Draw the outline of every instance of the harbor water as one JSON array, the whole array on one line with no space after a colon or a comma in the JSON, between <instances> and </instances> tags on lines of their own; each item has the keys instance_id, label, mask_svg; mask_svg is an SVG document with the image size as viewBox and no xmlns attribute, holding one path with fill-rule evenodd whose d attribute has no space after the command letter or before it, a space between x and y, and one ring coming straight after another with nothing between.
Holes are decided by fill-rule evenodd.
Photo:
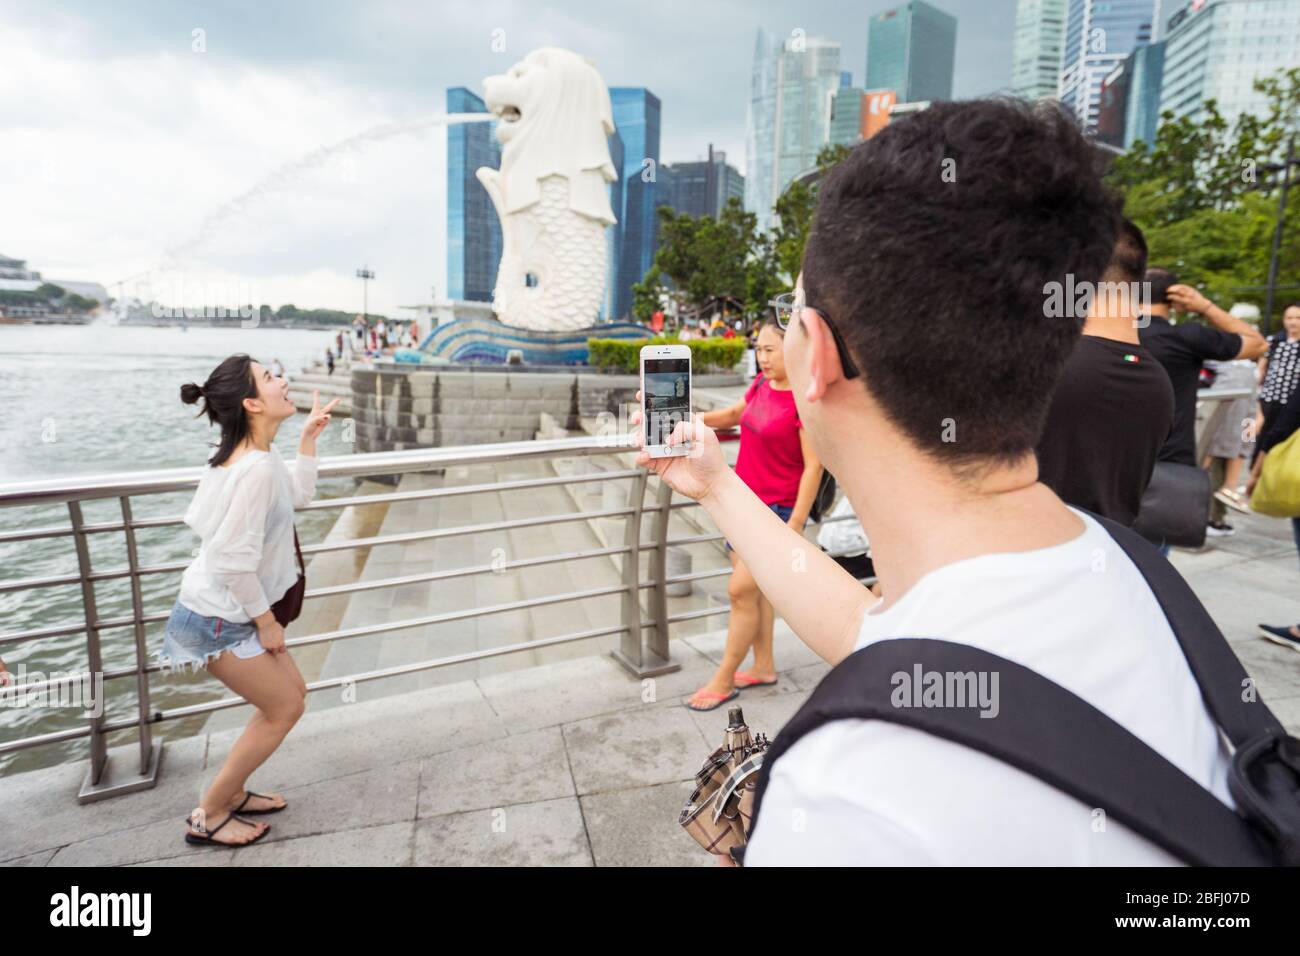
<instances>
[{"instance_id":1,"label":"harbor water","mask_svg":"<svg viewBox=\"0 0 1300 956\"><path fill-rule=\"evenodd\" d=\"M217 432L178 399L181 383L203 380L216 364L231 353L244 352L267 364L277 357L290 375L323 357L334 332L283 329L159 328L97 324L81 326L0 326L0 483L204 465ZM80 586L74 585L0 594L0 637L17 632L84 623ZM0 582L76 573L77 563L72 537L0 544ZM82 633L0 646L0 654L11 671L48 674L86 671L86 636ZM81 708L5 706L0 707L0 742L85 724ZM146 567L190 558L199 541L187 528L174 526L137 532L140 561ZM205 674L162 674L151 679L153 709L166 709L212 698L219 685ZM71 760L86 754L89 746L81 740L0 755L0 775ZM0 509L0 532L68 525L67 505ZM166 612L174 601L180 580L178 571L141 578L145 613ZM133 628L124 626L101 633L105 669L133 666L135 659ZM90 536L92 563L97 571L126 567L125 536L115 532ZM95 594L101 619L132 613L128 578L96 583ZM192 491L133 499L135 518L182 515ZM130 717L135 713L134 679L110 681L108 718ZM299 514L297 523L304 545L322 539L338 516L329 510ZM333 456L351 452L342 423L336 418L318 441L318 455ZM295 456L304 416L300 414L283 425L275 443L287 460ZM87 522L121 521L118 501L89 502L83 510ZM320 481L317 498L349 494L355 486L351 478ZM199 732L203 718L168 723L169 736ZM162 623L147 626L149 652L160 647ZM110 743L128 743L130 736L114 735Z\"/></svg>"}]
</instances>

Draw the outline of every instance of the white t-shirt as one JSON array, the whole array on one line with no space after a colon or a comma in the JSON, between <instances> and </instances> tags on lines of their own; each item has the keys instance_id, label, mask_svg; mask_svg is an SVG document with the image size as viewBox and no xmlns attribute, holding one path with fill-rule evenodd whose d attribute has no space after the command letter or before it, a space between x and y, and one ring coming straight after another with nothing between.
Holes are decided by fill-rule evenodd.
<instances>
[{"instance_id":1,"label":"white t-shirt","mask_svg":"<svg viewBox=\"0 0 1300 956\"><path fill-rule=\"evenodd\" d=\"M219 617L234 623L245 623L263 613L292 587L299 574L293 545L293 509L309 503L314 494L318 463L315 457L298 455L291 471L273 445L269 452L249 451L229 467L207 468L183 519L203 540L197 556L183 574L179 599L182 605L199 615Z\"/></svg>"},{"instance_id":2,"label":"white t-shirt","mask_svg":"<svg viewBox=\"0 0 1300 956\"><path fill-rule=\"evenodd\" d=\"M1178 859L1080 801L995 758L921 731L881 721L843 720L826 724L803 737L776 761L744 863L752 865L1175 865ZM1137 568L1098 522L1075 510L1087 527L1080 537L1053 547L1027 552L986 555L950 564L929 573L888 610L865 614L857 647L895 637L931 637L971 645L1019 663L1065 687L1117 721L1230 806L1234 805L1227 789L1228 752L1203 703L1196 682L1156 600Z\"/></svg>"}]
</instances>

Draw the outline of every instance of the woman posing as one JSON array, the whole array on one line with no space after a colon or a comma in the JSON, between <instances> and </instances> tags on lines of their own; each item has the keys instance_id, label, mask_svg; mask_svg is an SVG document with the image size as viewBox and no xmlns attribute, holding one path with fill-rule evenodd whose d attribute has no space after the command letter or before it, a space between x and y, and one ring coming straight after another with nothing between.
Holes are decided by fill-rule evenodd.
<instances>
[{"instance_id":1,"label":"woman posing","mask_svg":"<svg viewBox=\"0 0 1300 956\"><path fill-rule=\"evenodd\" d=\"M819 488L822 469L801 426L790 385L786 377L783 353L783 332L774 321L761 327L754 350L760 373L737 405L704 413L701 418L711 429L740 427L741 437L735 473L779 516L801 534ZM726 548L734 570L727 585L731 607L724 656L711 680L694 694L687 705L695 710L711 710L734 698L745 687L774 685L777 679L773 653L774 610L759 590L752 575L728 544ZM752 648L754 659L751 671L737 671Z\"/></svg>"},{"instance_id":2,"label":"woman posing","mask_svg":"<svg viewBox=\"0 0 1300 956\"><path fill-rule=\"evenodd\" d=\"M337 399L320 409L318 392L304 428L293 469L288 468L272 443L281 424L297 411L288 396L289 383L241 353L221 362L202 386L191 383L181 386L181 400L188 404L204 403L200 412L220 428L220 439L184 519L203 541L182 579L180 594L167 623L160 660L164 667L203 667L256 710L188 821L187 843L243 845L263 838L270 826L245 819L246 815L276 813L288 806L280 794L258 794L244 789L248 776L272 754L305 710L306 685L285 645L284 631L272 607L298 585L299 567L292 511L313 499L317 471L316 440L329 421Z\"/></svg>"}]
</instances>

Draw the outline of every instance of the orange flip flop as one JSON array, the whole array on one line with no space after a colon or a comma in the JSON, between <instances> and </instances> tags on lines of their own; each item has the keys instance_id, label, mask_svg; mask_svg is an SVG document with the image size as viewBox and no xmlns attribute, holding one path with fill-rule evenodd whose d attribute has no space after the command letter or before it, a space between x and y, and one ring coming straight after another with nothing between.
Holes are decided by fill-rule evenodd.
<instances>
[{"instance_id":1,"label":"orange flip flop","mask_svg":"<svg viewBox=\"0 0 1300 956\"><path fill-rule=\"evenodd\" d=\"M733 682L737 688L741 690L751 687L762 687L775 686L778 682L777 678L770 681L762 681L749 672L742 671L734 673Z\"/></svg>"},{"instance_id":2,"label":"orange flip flop","mask_svg":"<svg viewBox=\"0 0 1300 956\"><path fill-rule=\"evenodd\" d=\"M716 709L739 695L739 691L734 689L728 694L720 694L702 689L699 689L687 702L687 708L699 712L710 711ZM691 702L696 697L716 701L708 706L697 706Z\"/></svg>"}]
</instances>

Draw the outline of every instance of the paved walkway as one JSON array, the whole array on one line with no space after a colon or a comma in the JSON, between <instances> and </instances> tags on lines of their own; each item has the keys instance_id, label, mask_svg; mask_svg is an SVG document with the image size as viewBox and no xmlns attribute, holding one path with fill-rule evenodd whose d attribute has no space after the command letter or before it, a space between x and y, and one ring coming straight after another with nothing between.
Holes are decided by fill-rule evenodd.
<instances>
[{"instance_id":1,"label":"paved walkway","mask_svg":"<svg viewBox=\"0 0 1300 956\"><path fill-rule=\"evenodd\" d=\"M677 827L676 818L703 757L721 742L725 710L699 715L686 709L683 699L707 677L720 653L724 635L716 631L673 641L682 671L642 684L604 656L590 656L373 699L359 686L360 701L311 710L253 781L254 789L283 791L292 808L271 820L273 832L257 846L235 850L190 847L182 842L183 821L239 732L227 728L168 744L156 789L82 807L75 800L84 762L7 778L0 793L0 860L12 865L159 865L420 864L707 865L712 861ZM1174 560L1206 602L1267 699L1292 732L1300 731L1300 655L1257 638L1255 624L1300 621L1297 557L1288 523L1236 516L1239 534L1195 554L1175 551ZM780 623L775 651L782 668L778 687L745 691L740 698L750 725L772 736L799 706L827 669Z\"/></svg>"}]
</instances>

